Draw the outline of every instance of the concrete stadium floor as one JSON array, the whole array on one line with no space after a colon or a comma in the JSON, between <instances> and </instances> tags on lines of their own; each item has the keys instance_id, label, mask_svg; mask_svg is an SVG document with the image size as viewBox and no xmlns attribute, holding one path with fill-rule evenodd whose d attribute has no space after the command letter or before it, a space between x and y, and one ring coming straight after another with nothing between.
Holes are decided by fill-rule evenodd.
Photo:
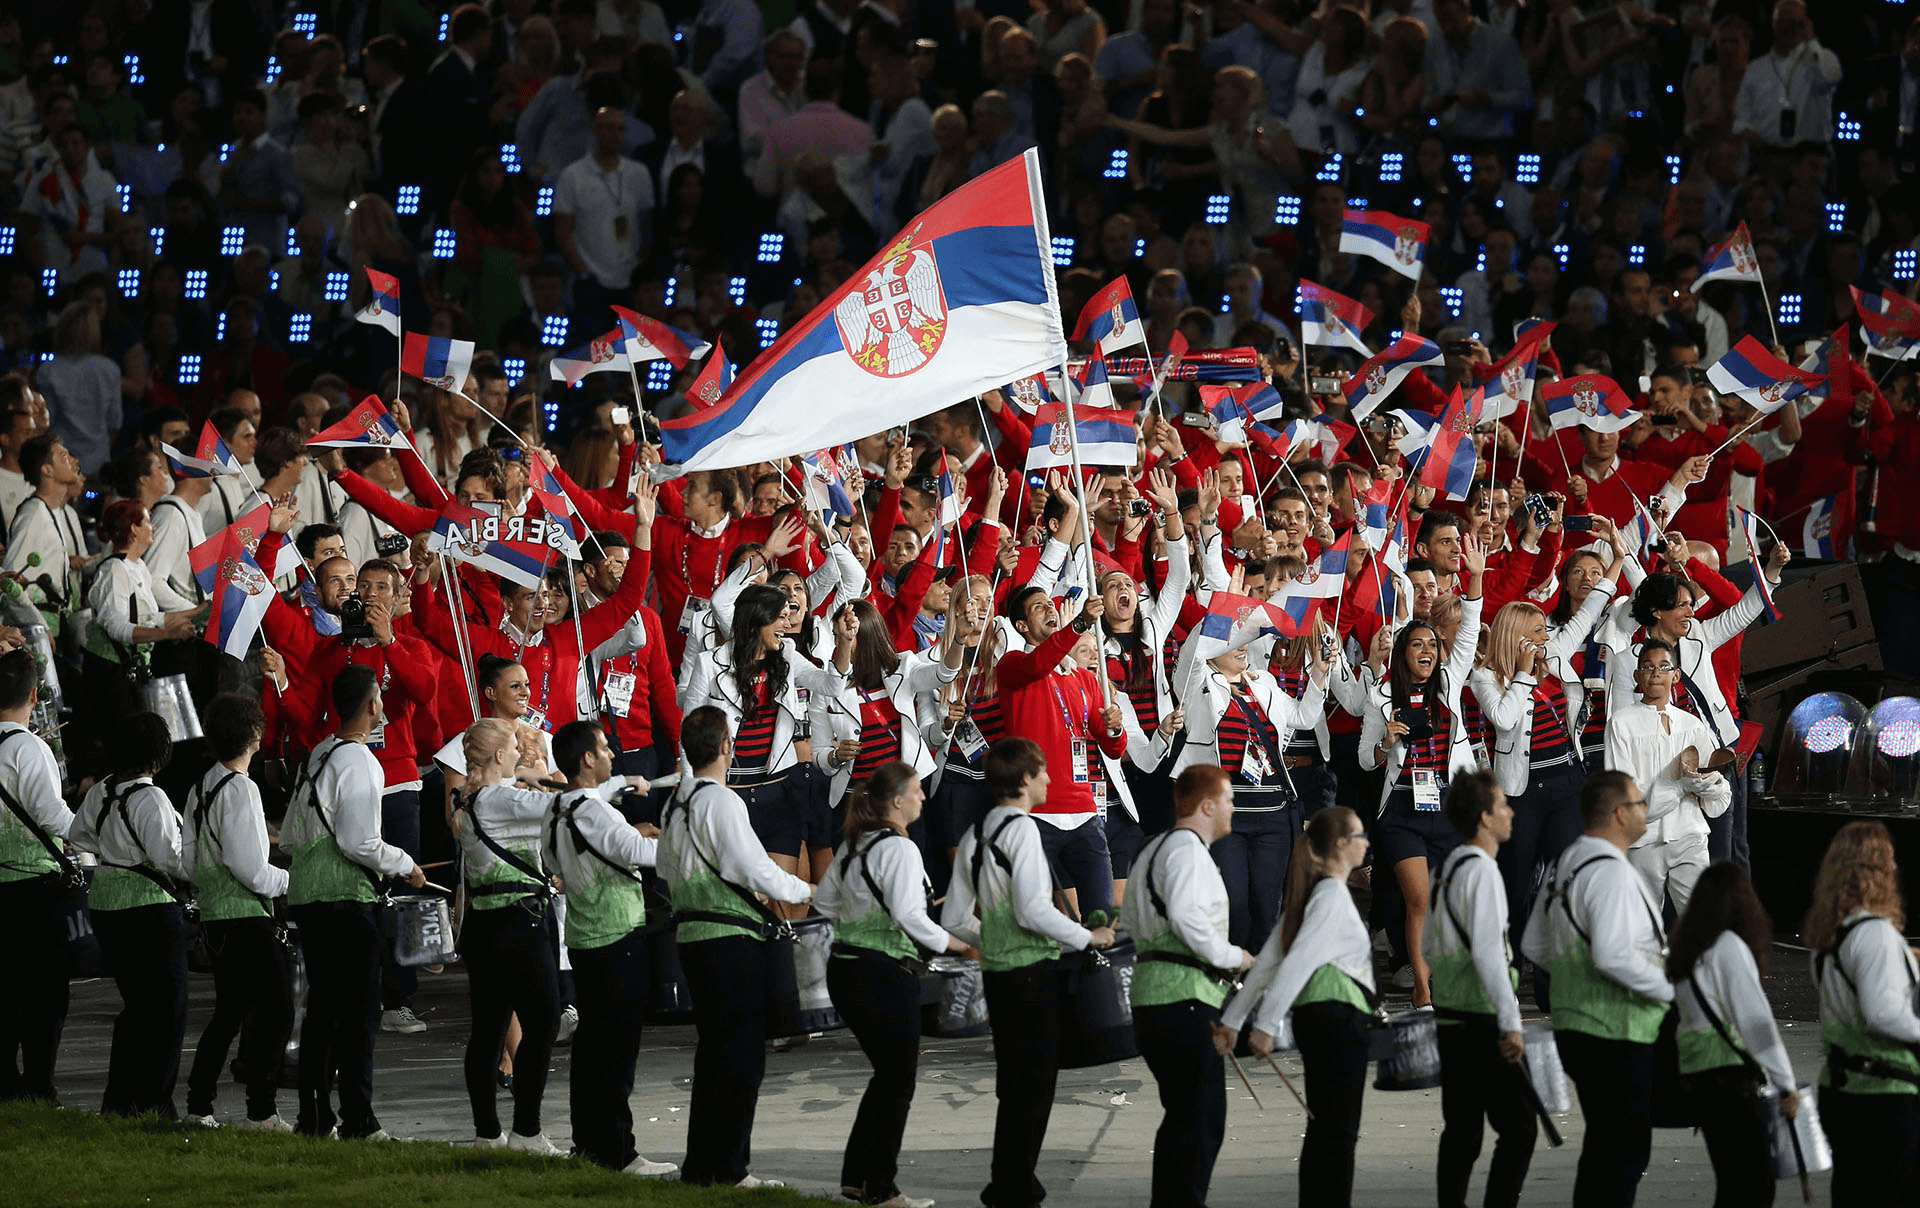
<instances>
[{"instance_id":1,"label":"concrete stadium floor","mask_svg":"<svg viewBox=\"0 0 1920 1208\"><path fill-rule=\"evenodd\" d=\"M1039 1174L1053 1204L1146 1208L1158 1109L1154 1085L1143 1061L1063 1073ZM788 1053L770 1053L754 1139L753 1171L813 1195L836 1195L840 1154L869 1070L850 1034L837 1030ZM976 1203L988 1166L995 1107L990 1039L924 1041L917 1096L902 1159L901 1185L910 1195L935 1197L950 1208ZM416 1008L429 1030L413 1037L381 1033L376 1046L375 1106L388 1131L424 1142L470 1142L473 1128L459 1067L468 1021L465 977L456 964L441 976L422 975ZM1228 1067L1229 1127L1209 1198L1215 1208L1293 1203L1304 1114L1270 1069L1242 1060L1265 1108L1259 1111ZM1440 1124L1439 1091L1384 1093L1367 1090L1354 1203L1391 1208L1434 1203L1432 1180ZM678 1161L683 1153L694 1036L692 1027L650 1028L643 1042L633 1102L640 1150L652 1158ZM95 1111L103 1091L111 1024L120 1004L110 981L76 982L56 1079L67 1106ZM1642 1205L1707 1204L1714 1195L1704 1144L1691 1131L1656 1130L1652 1163L1638 1195ZM1524 1203L1568 1203L1583 1128L1577 1107L1557 1121L1568 1144L1557 1150L1537 1147ZM545 1098L547 1132L564 1148L570 1135L565 1096L570 1052L557 1049ZM1817 1023L1782 1019L1786 1045L1803 1080L1813 1081L1819 1060ZM212 1007L212 979L194 976L178 1106L184 1108L186 1065ZM1790 983L1805 981L1799 954L1782 953L1777 961L1785 1000L1805 1000ZM227 1119L244 1109L240 1087L225 1082L217 1114ZM1488 1133L1470 1200L1478 1203L1493 1137ZM1790 1180L1779 1187L1780 1204L1799 1202L1799 1187ZM281 1112L291 1120L296 1099L291 1088L281 1091ZM1299 1059L1285 1054L1281 1065L1300 1085ZM1814 1176L1816 1201L1827 1203L1826 1176ZM506 1092L499 1093L502 1117L510 1113Z\"/></svg>"}]
</instances>

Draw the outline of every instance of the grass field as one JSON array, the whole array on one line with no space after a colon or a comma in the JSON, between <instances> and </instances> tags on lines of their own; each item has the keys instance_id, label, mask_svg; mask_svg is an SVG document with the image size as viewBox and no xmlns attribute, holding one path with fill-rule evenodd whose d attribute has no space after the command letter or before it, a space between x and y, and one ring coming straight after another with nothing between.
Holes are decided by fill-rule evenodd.
<instances>
[{"instance_id":1,"label":"grass field","mask_svg":"<svg viewBox=\"0 0 1920 1208\"><path fill-rule=\"evenodd\" d=\"M110 1121L89 1113L10 1103L0 1105L0 1203L27 1208L70 1205L211 1208L269 1203L297 1208L389 1208L433 1204L494 1208L561 1201L633 1204L675 1208L793 1208L806 1201L793 1191L702 1188L608 1172L583 1161L468 1149L441 1143L381 1143L322 1141L225 1129L206 1130L160 1121Z\"/></svg>"}]
</instances>

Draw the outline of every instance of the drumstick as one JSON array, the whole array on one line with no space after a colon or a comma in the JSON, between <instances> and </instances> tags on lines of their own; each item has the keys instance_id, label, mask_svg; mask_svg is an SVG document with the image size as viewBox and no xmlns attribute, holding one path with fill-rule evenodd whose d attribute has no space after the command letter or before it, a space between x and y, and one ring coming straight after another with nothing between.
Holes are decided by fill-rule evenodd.
<instances>
[{"instance_id":1,"label":"drumstick","mask_svg":"<svg viewBox=\"0 0 1920 1208\"><path fill-rule=\"evenodd\" d=\"M1810 1205L1812 1201L1810 1181L1797 1129L1793 1121L1789 1120L1787 1130L1793 1146L1799 1178L1803 1193L1803 1202Z\"/></svg>"},{"instance_id":2,"label":"drumstick","mask_svg":"<svg viewBox=\"0 0 1920 1208\"><path fill-rule=\"evenodd\" d=\"M446 866L455 863L455 860L448 860L416 865L423 870Z\"/></svg>"},{"instance_id":3,"label":"drumstick","mask_svg":"<svg viewBox=\"0 0 1920 1208\"><path fill-rule=\"evenodd\" d=\"M430 881L423 881L423 887L430 889L446 894L451 895L453 890Z\"/></svg>"},{"instance_id":4,"label":"drumstick","mask_svg":"<svg viewBox=\"0 0 1920 1208\"><path fill-rule=\"evenodd\" d=\"M1269 1052L1266 1058L1273 1069L1296 1099L1307 1115L1308 1119L1312 1120L1313 1114L1294 1085Z\"/></svg>"},{"instance_id":5,"label":"drumstick","mask_svg":"<svg viewBox=\"0 0 1920 1208\"><path fill-rule=\"evenodd\" d=\"M1550 1115L1546 1110L1532 1082L1529 1065L1523 1055L1520 1062L1512 1066L1520 1081L1524 1095L1540 1120L1551 1148L1558 1148L1564 1143Z\"/></svg>"},{"instance_id":6,"label":"drumstick","mask_svg":"<svg viewBox=\"0 0 1920 1208\"><path fill-rule=\"evenodd\" d=\"M1256 1104L1256 1109L1263 1112L1264 1108L1253 1089L1251 1084L1239 1062L1236 1056L1229 1053L1229 1059L1233 1064L1245 1087Z\"/></svg>"}]
</instances>

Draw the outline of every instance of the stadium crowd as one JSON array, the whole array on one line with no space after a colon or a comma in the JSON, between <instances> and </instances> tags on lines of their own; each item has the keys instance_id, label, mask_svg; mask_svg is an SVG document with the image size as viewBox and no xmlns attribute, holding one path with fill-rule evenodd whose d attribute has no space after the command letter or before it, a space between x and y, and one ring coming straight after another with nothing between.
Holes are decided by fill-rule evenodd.
<instances>
[{"instance_id":1,"label":"stadium crowd","mask_svg":"<svg viewBox=\"0 0 1920 1208\"><path fill-rule=\"evenodd\" d=\"M1920 606L1919 377L1920 23L1892 4L1366 0L1031 0L498 0L492 5L162 0L0 7L0 575L0 797L0 903L32 921L0 941L21 988L0 1010L0 1094L49 1097L64 990L66 880L87 874L93 931L123 997L105 1108L175 1111L192 892L221 1003L188 1075L186 1115L211 1124L224 1057L240 1035L249 1124L280 1129L274 1084L294 998L275 919L296 923L308 990L296 1129L371 1137L374 1032L417 1032L414 968L382 961L379 899L452 876L476 1019L464 1062L479 1141L555 1153L538 1120L550 1047L570 1040L575 1147L609 1168L669 1173L635 1151L628 1106L649 969L643 867L664 881L701 1032L685 1179L756 1186L747 1166L775 939L811 919L833 919L832 998L877 1067L842 1179L856 1201L910 1205L894 1181L918 1034L916 955L979 959L994 1020L1002 1105L988 1205L1030 1205L1059 1055L1061 953L1135 942L1134 1023L1167 1105L1154 1204L1201 1204L1224 1122L1221 1057L1292 1042L1309 1064L1302 1202L1347 1202L1380 940L1387 987L1434 1011L1450 1075L1440 1201L1462 1203L1484 1115L1500 1133L1495 1182L1519 1197L1534 1120L1499 1071L1522 1054L1517 978L1552 1018L1590 1125L1579 1202L1628 1202L1646 1164L1656 1049L1678 1045L1725 1192L1756 1203L1753 1148L1799 1089L1766 1013L1751 886L1739 652L1790 559L1857 561L1878 619ZM701 413L783 335L884 319L924 210L1031 152L1076 380L1041 374L786 460L674 475L659 427ZM1830 1055L1821 1097L1845 1191L1871 1164L1920 1154L1920 1018L1879 993L1911 972L1884 834L1838 845L1815 897ZM1079 389L1117 409L1120 453L1102 456L1051 398ZM1882 624L1885 666L1920 673L1920 630ZM918 294L900 326L938 318Z\"/></svg>"}]
</instances>

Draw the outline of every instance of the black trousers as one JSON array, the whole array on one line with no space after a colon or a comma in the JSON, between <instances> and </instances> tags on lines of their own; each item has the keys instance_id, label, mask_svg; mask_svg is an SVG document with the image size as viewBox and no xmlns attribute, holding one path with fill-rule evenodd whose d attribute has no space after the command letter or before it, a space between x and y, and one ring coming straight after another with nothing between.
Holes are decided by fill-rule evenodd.
<instances>
[{"instance_id":1,"label":"black trousers","mask_svg":"<svg viewBox=\"0 0 1920 1208\"><path fill-rule=\"evenodd\" d=\"M1465 1019L1443 1018L1436 1027L1442 1067L1442 1109L1444 1126L1439 1145L1437 1169L1438 1204L1443 1208L1465 1208L1471 1171L1483 1145L1483 1122L1491 1125L1497 1137L1484 1202L1487 1208L1509 1208L1517 1203L1529 1168L1538 1129L1537 1119L1521 1084L1526 1075L1521 1066L1506 1061L1498 1051L1498 1027L1493 1016L1476 1016Z\"/></svg>"},{"instance_id":2,"label":"black trousers","mask_svg":"<svg viewBox=\"0 0 1920 1208\"><path fill-rule=\"evenodd\" d=\"M460 936L460 948L468 973L472 1021L464 1057L464 1073L477 1137L494 1138L501 1134L496 1101L495 1074L511 1018L518 1014L522 1036L515 1057L512 1095L514 1132L527 1138L541 1133L541 1103L560 1012L556 965L545 910L537 915L515 904L493 909L468 911Z\"/></svg>"},{"instance_id":3,"label":"black trousers","mask_svg":"<svg viewBox=\"0 0 1920 1208\"><path fill-rule=\"evenodd\" d=\"M1577 1208L1632 1205L1650 1156L1654 1063L1654 1045L1603 1039L1581 1032L1557 1030L1555 1035L1563 1065L1575 1086L1586 1129L1571 1203Z\"/></svg>"},{"instance_id":4,"label":"black trousers","mask_svg":"<svg viewBox=\"0 0 1920 1208\"><path fill-rule=\"evenodd\" d=\"M187 969L182 915L179 905L171 902L128 909L92 912L92 924L101 944L103 960L124 1004L114 1023L107 1081L101 1109L104 1114L136 1115L153 1111L169 1119L177 1115L173 1100L185 1027Z\"/></svg>"},{"instance_id":5,"label":"black trousers","mask_svg":"<svg viewBox=\"0 0 1920 1208\"><path fill-rule=\"evenodd\" d=\"M745 937L728 937L681 944L679 951L693 1001L697 1038L686 1157L682 1165L682 1181L698 1185L736 1184L750 1172L752 1127L765 1066L765 1026L773 951L761 940Z\"/></svg>"},{"instance_id":6,"label":"black trousers","mask_svg":"<svg viewBox=\"0 0 1920 1208\"><path fill-rule=\"evenodd\" d=\"M291 968L271 917L254 917L204 923L212 959L216 997L214 1014L200 1037L188 1080L187 1109L191 1116L212 1115L228 1051L245 1026L240 1065L246 1072L246 1109L249 1120L264 1120L277 1114L276 1092L286 1044L291 1032L295 1010Z\"/></svg>"},{"instance_id":7,"label":"black trousers","mask_svg":"<svg viewBox=\"0 0 1920 1208\"><path fill-rule=\"evenodd\" d=\"M1212 1171L1225 1135L1226 1113L1224 1062L1213 1047L1212 1026L1220 1020L1220 1009L1192 1000L1177 1003L1134 1008L1134 1029L1138 1047L1157 1083L1163 1116L1154 1138L1150 1208L1204 1208Z\"/></svg>"},{"instance_id":8,"label":"black trousers","mask_svg":"<svg viewBox=\"0 0 1920 1208\"><path fill-rule=\"evenodd\" d=\"M69 999L65 928L60 906L64 893L55 876L42 876L0 883L0 917L8 920L0 932L0 963L9 970L5 994L0 992L0 1099L36 1099L50 1102L54 1099L53 1072Z\"/></svg>"},{"instance_id":9,"label":"black trousers","mask_svg":"<svg viewBox=\"0 0 1920 1208\"><path fill-rule=\"evenodd\" d=\"M1833 1154L1832 1203L1837 1207L1859 1204L1900 1204L1910 1202L1915 1185L1916 1158L1920 1156L1920 1094L1857 1094L1824 1088L1819 1091L1819 1108Z\"/></svg>"},{"instance_id":10,"label":"black trousers","mask_svg":"<svg viewBox=\"0 0 1920 1208\"><path fill-rule=\"evenodd\" d=\"M643 929L636 929L620 940L597 948L570 948L580 1020L573 1042L569 1090L569 1102L575 1150L598 1165L619 1171L638 1156L632 1125L631 1098L643 1019L651 990L647 939Z\"/></svg>"},{"instance_id":11,"label":"black trousers","mask_svg":"<svg viewBox=\"0 0 1920 1208\"><path fill-rule=\"evenodd\" d=\"M1060 1056L1061 1015L1065 993L1065 970L1053 961L1016 970L984 973L983 983L993 1027L997 1107L990 1181L981 1198L986 1208L1029 1208L1045 1199L1046 1191L1037 1178L1037 1163L1043 1147L1056 1087Z\"/></svg>"},{"instance_id":12,"label":"black trousers","mask_svg":"<svg viewBox=\"0 0 1920 1208\"><path fill-rule=\"evenodd\" d=\"M873 1068L843 1154L841 1184L844 1189L857 1189L859 1202L879 1205L897 1194L898 1157L914 1094L920 1038L920 986L918 976L890 956L863 953L852 957L835 956L828 962L827 985L833 1004L856 1038Z\"/></svg>"},{"instance_id":13,"label":"black trousers","mask_svg":"<svg viewBox=\"0 0 1920 1208\"><path fill-rule=\"evenodd\" d=\"M1305 1069L1307 1107L1310 1113L1299 1166L1299 1203L1302 1208L1343 1208L1351 1203L1357 1140L1370 1051L1365 1015L1347 1004L1323 1002L1296 1007L1292 1015L1293 1032Z\"/></svg>"},{"instance_id":14,"label":"black trousers","mask_svg":"<svg viewBox=\"0 0 1920 1208\"><path fill-rule=\"evenodd\" d=\"M417 862L421 859L422 816L420 791L416 790L395 790L383 794L381 801L382 828L381 834L384 841L400 848ZM417 969L382 961L380 1003L383 1010L410 1007L417 988L418 974ZM386 888L389 892L405 894L413 892L401 878L386 881Z\"/></svg>"},{"instance_id":15,"label":"black trousers","mask_svg":"<svg viewBox=\"0 0 1920 1208\"><path fill-rule=\"evenodd\" d=\"M373 1053L380 1009L381 932L373 905L353 902L332 902L293 907L291 913L298 925L309 977L307 1011L302 1026L299 1059L299 1105L295 1131L324 1137L338 1124L341 1137L366 1137L381 1129L372 1107ZM336 1071L340 1104L337 1120L331 1101Z\"/></svg>"},{"instance_id":16,"label":"black trousers","mask_svg":"<svg viewBox=\"0 0 1920 1208\"><path fill-rule=\"evenodd\" d=\"M1767 1208L1774 1203L1776 1187L1768 1142L1770 1118L1778 1110L1777 1101L1761 1098L1758 1079L1738 1065L1685 1076L1684 1080L1696 1110L1696 1117L1715 1173L1716 1191L1713 1208Z\"/></svg>"}]
</instances>

